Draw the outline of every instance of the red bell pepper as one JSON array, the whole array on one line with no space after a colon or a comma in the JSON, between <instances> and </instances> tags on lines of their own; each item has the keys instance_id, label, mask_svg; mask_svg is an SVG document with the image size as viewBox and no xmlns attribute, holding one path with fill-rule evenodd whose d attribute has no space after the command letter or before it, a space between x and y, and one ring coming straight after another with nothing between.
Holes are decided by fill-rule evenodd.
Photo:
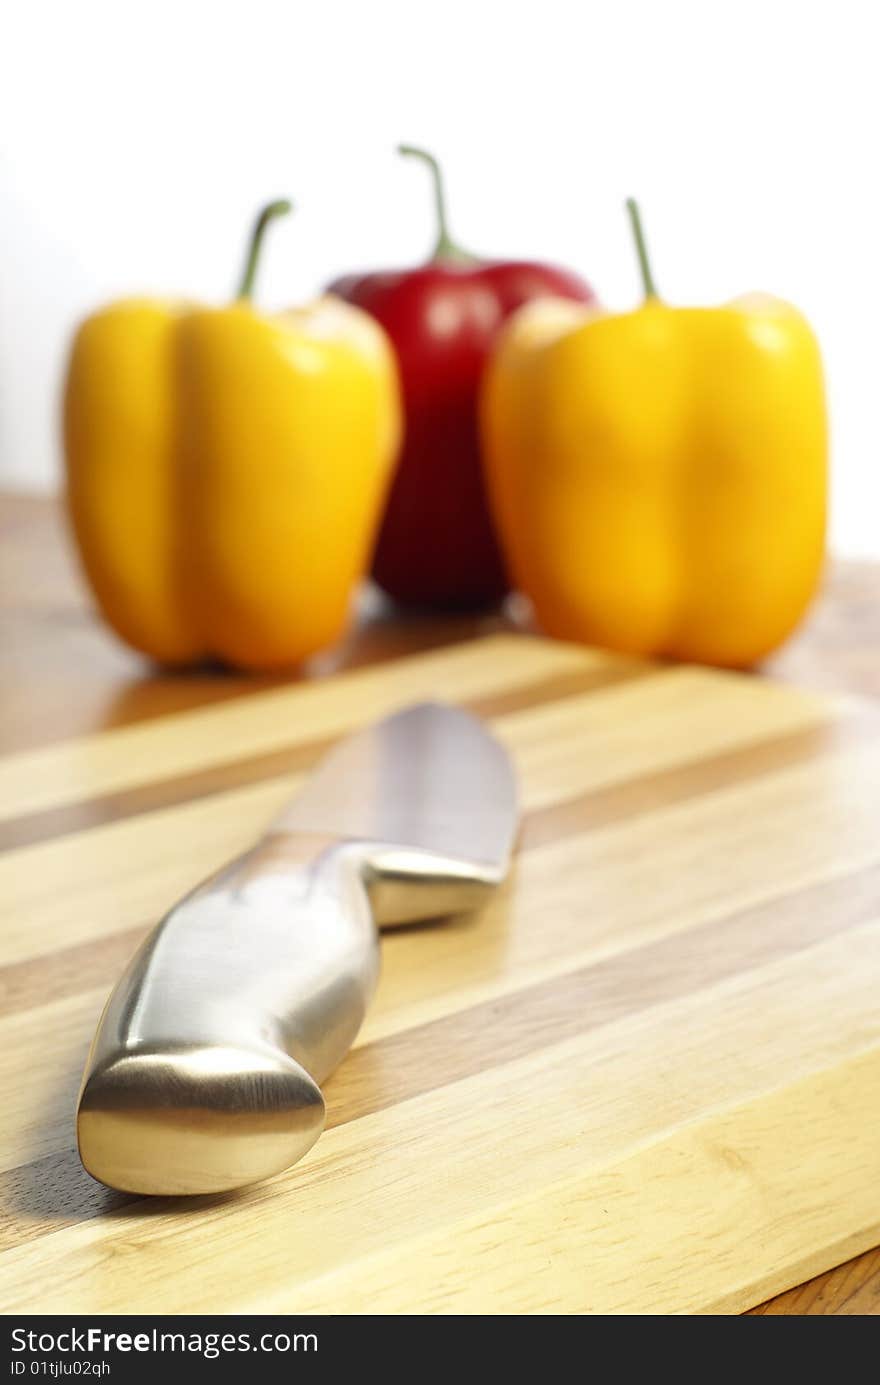
<instances>
[{"instance_id":1,"label":"red bell pepper","mask_svg":"<svg viewBox=\"0 0 880 1385\"><path fill-rule=\"evenodd\" d=\"M589 302L595 297L588 283L570 271L538 263L482 261L462 251L449 236L442 179L436 159L421 149L401 145L399 152L422 159L432 173L438 225L437 243L429 262L420 268L362 273L337 280L329 290L366 310L382 324L394 344L399 362L405 407L404 444L374 556L373 577L389 596L404 604L451 608L476 607L498 601L509 587L492 524L484 484L477 428L477 394L484 365L503 321L525 302L548 294Z\"/></svg>"}]
</instances>

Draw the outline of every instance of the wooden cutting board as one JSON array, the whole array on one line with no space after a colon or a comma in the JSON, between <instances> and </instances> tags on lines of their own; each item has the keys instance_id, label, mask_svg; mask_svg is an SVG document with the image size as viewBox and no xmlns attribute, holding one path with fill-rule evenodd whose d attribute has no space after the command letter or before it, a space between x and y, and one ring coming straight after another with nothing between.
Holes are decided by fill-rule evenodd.
<instances>
[{"instance_id":1,"label":"wooden cutting board","mask_svg":"<svg viewBox=\"0 0 880 1385\"><path fill-rule=\"evenodd\" d=\"M742 676L643 665L544 641L498 636L311 685L300 685L0 759L0 1101L0 1303L6 1312L682 1312L742 1310L880 1240L880 829L880 721L871 708ZM355 1049L327 1087L329 1127L308 1157L284 1176L237 1196L184 1202L135 1200L100 1188L78 1166L71 1115L86 1049L108 988L143 933L181 893L251 841L334 738L412 699L439 695L483 714L516 758L525 809L515 876L483 914L387 935L381 989Z\"/></svg>"}]
</instances>

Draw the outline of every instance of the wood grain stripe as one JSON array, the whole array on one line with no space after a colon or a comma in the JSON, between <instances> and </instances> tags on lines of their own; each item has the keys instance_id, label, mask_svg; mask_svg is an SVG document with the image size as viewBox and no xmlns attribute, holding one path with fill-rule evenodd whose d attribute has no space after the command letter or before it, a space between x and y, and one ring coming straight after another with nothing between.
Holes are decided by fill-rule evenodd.
<instances>
[{"instance_id":1,"label":"wood grain stripe","mask_svg":"<svg viewBox=\"0 0 880 1385\"><path fill-rule=\"evenodd\" d=\"M814 884L574 971L356 1048L327 1084L328 1128L339 1126L561 1042L613 1024L801 952L833 936L880 918L880 864L859 872ZM0 1251L47 1234L68 1223L88 1220L142 1200L104 1189L85 1174L73 1149L44 1157L0 1174Z\"/></svg>"},{"instance_id":2,"label":"wood grain stripe","mask_svg":"<svg viewBox=\"0 0 880 1385\"><path fill-rule=\"evenodd\" d=\"M798 765L805 765L836 749L865 740L864 718L854 715L839 721L800 728L789 735L766 738L708 757L626 780L535 810L525 816L518 841L518 852L535 849L588 831L601 829ZM0 967L0 1012L8 1015L104 985L109 987L152 924L143 923L100 938ZM870 721L880 726L872 712Z\"/></svg>"},{"instance_id":3,"label":"wood grain stripe","mask_svg":"<svg viewBox=\"0 0 880 1385\"><path fill-rule=\"evenodd\" d=\"M866 744L871 735L880 735L880 720L872 709L837 720L803 727L784 735L762 738L731 749L609 785L530 814L523 823L519 849L527 849L611 825L801 765L805 765L852 746Z\"/></svg>"},{"instance_id":4,"label":"wood grain stripe","mask_svg":"<svg viewBox=\"0 0 880 1385\"><path fill-rule=\"evenodd\" d=\"M340 739L334 736L291 744L266 753L212 766L199 772L162 779L134 788L61 805L0 821L0 851L9 851L44 841L261 782L307 771ZM643 678L662 675L662 667L625 660L545 677L533 683L466 700L462 704L481 717L495 718Z\"/></svg>"},{"instance_id":5,"label":"wood grain stripe","mask_svg":"<svg viewBox=\"0 0 880 1385\"><path fill-rule=\"evenodd\" d=\"M108 989L153 924L138 924L131 927L82 944L77 944L0 968L0 1014L6 1016L106 985Z\"/></svg>"}]
</instances>

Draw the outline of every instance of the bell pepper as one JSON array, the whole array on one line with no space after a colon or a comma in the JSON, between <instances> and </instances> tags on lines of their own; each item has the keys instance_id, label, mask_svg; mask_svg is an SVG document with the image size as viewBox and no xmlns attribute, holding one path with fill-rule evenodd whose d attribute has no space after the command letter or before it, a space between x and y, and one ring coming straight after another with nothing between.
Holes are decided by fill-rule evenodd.
<instances>
[{"instance_id":1,"label":"bell pepper","mask_svg":"<svg viewBox=\"0 0 880 1385\"><path fill-rule=\"evenodd\" d=\"M827 429L821 360L814 334L798 310L778 299L754 294L718 308L672 307L661 301L655 289L637 208L628 203L646 296L642 307L614 315L555 299L524 308L507 327L487 373L481 411L489 485L494 511L514 580L532 601L538 622L550 635L631 652L734 667L752 665L779 645L797 625L815 590L823 558L826 516Z\"/></svg>"},{"instance_id":2,"label":"bell pepper","mask_svg":"<svg viewBox=\"0 0 880 1385\"><path fill-rule=\"evenodd\" d=\"M580 277L566 270L532 262L486 262L466 253L451 238L447 223L443 184L437 161L423 150L401 145L400 152L424 161L432 177L438 227L437 243L427 264L414 269L390 270L351 275L331 284L329 289L368 311L382 324L396 348L405 404L405 431L401 459L393 481L374 556L373 577L386 593L402 604L439 607L476 607L497 601L508 589L509 583L488 509L478 436L477 397L483 369L503 321L526 301L549 294L585 301L593 300L592 290Z\"/></svg>"},{"instance_id":3,"label":"bell pepper","mask_svg":"<svg viewBox=\"0 0 880 1385\"><path fill-rule=\"evenodd\" d=\"M77 331L69 361L64 402L64 432L69 510L82 562L104 617L124 641L164 664L184 664L210 656L249 670L288 667L336 640L345 624L353 591L368 562L399 442L399 398L393 354L379 326L365 313L329 295L306 307L272 316L261 315L250 301L266 225L291 208L281 201L265 208L255 224L238 298L220 309L146 298L118 302L89 317Z\"/></svg>"}]
</instances>

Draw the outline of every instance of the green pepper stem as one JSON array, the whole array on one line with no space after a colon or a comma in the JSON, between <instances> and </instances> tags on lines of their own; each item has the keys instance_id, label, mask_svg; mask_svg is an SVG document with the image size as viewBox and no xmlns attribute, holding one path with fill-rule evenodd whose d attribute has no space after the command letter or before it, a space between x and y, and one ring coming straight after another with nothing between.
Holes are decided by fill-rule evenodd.
<instances>
[{"instance_id":1,"label":"green pepper stem","mask_svg":"<svg viewBox=\"0 0 880 1385\"><path fill-rule=\"evenodd\" d=\"M248 299L252 298L257 269L261 255L262 245L267 227L271 221L292 211L292 203L285 199L268 203L258 214L252 230L243 272L241 278L237 298Z\"/></svg>"},{"instance_id":2,"label":"green pepper stem","mask_svg":"<svg viewBox=\"0 0 880 1385\"><path fill-rule=\"evenodd\" d=\"M646 244L640 210L637 201L630 197L626 202L626 208L629 216L638 259L644 292L646 300L658 297Z\"/></svg>"},{"instance_id":3,"label":"green pepper stem","mask_svg":"<svg viewBox=\"0 0 880 1385\"><path fill-rule=\"evenodd\" d=\"M438 161L430 152L420 147L402 144L397 147L397 152L404 156L418 159L428 168L432 182L437 228L437 239L431 256L432 260L471 262L475 258L462 249L452 238L449 231L443 174Z\"/></svg>"}]
</instances>

